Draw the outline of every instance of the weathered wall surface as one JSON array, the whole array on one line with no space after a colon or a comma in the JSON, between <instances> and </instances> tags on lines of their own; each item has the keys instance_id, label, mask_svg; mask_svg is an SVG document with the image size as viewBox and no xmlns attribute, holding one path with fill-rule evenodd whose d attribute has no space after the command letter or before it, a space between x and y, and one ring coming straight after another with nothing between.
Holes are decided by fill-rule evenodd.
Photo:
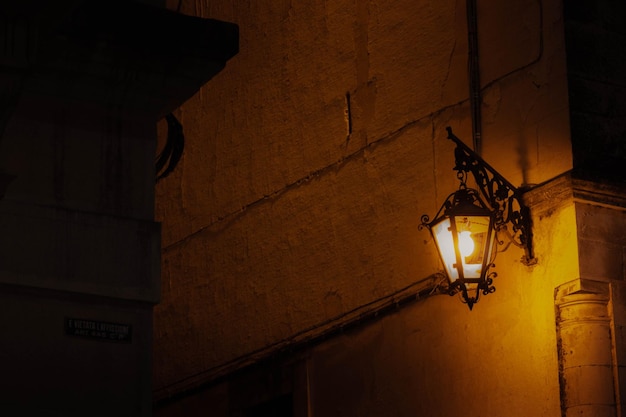
<instances>
[{"instance_id":1,"label":"weathered wall surface","mask_svg":"<svg viewBox=\"0 0 626 417\"><path fill-rule=\"evenodd\" d=\"M157 217L163 224L162 302L155 312L155 391L158 397L173 394L191 380L209 379L231 362L398 290L441 269L427 232L417 232L421 214L434 214L442 200L458 186L453 170L453 144L445 139L445 126L452 126L456 134L471 144L466 68L467 40L464 1L211 2L181 1L181 12L235 22L240 26L240 52L222 73L176 112L186 130L186 152L177 171L157 185ZM433 406L449 407L440 415L458 415L461 404L470 408L470 414L512 415L507 411L519 409L520 415L558 415L558 388L553 289L578 275L575 239L563 240L575 218L572 206L543 216L552 232L537 239L538 265L531 269L521 264L515 248L498 257L497 294L483 299L471 314L453 298L436 297L383 320L362 331L328 343L311 355L312 403L317 415L359 415L353 410L396 410L398 415L410 415ZM542 183L572 168L561 8L558 1L517 0L504 6L479 1L479 31L483 93L484 157L515 185ZM515 386L501 398L475 401L481 387ZM564 244L567 255L554 262L548 255ZM455 404L447 401L451 391L462 396ZM356 392L342 396L340 387L350 387ZM336 379L336 385L323 386L329 379Z\"/></svg>"}]
</instances>

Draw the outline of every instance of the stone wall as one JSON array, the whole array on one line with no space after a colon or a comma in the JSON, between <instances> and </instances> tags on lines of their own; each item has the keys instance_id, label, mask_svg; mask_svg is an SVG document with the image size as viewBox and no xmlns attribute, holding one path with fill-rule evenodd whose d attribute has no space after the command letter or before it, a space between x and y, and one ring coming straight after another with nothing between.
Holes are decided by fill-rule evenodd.
<instances>
[{"instance_id":1,"label":"stone wall","mask_svg":"<svg viewBox=\"0 0 626 417\"><path fill-rule=\"evenodd\" d=\"M446 196L457 189L452 142L446 140L446 125L471 144L466 67L467 39L464 1L227 2L181 1L181 12L236 22L241 30L240 52L228 69L175 112L186 132L186 152L176 172L158 184L156 214L163 228L162 302L155 310L154 386L160 414L201 413L210 407L219 416L254 406L243 392L264 393L258 402L285 395L280 382L242 383L238 378L256 364L270 375L288 361L301 361L309 382L292 382L293 401L304 389L304 410L313 415L518 415L555 416L560 410L554 288L580 275L573 197L552 201L535 215L537 266L522 265L522 251L514 247L497 256L496 293L481 300L471 313L456 298L433 296L327 340L315 339L316 331L441 271L429 233L417 231L422 213L433 215ZM483 100L483 157L516 186L544 183L572 169L563 20L560 2L520 0L501 5L480 2L478 11ZM302 335L311 335L310 346L295 345Z\"/></svg>"}]
</instances>

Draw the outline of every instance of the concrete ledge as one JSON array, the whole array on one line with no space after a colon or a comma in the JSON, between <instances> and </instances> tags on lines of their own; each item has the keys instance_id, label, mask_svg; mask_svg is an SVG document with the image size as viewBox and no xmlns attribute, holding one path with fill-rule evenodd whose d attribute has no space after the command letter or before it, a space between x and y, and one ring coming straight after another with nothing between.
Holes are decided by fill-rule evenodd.
<instances>
[{"instance_id":1,"label":"concrete ledge","mask_svg":"<svg viewBox=\"0 0 626 417\"><path fill-rule=\"evenodd\" d=\"M575 202L596 205L621 210L626 210L626 188L620 184L609 184L605 182L601 183L583 178L580 174L570 171L532 188L523 193L523 202L531 209L533 214L540 217L547 215L562 207L573 204Z\"/></svg>"},{"instance_id":2,"label":"concrete ledge","mask_svg":"<svg viewBox=\"0 0 626 417\"><path fill-rule=\"evenodd\" d=\"M610 294L609 285L605 282L598 281L580 278L570 281L559 286L555 290L555 300L558 305L566 297L581 294L596 294L603 300L608 301Z\"/></svg>"}]
</instances>

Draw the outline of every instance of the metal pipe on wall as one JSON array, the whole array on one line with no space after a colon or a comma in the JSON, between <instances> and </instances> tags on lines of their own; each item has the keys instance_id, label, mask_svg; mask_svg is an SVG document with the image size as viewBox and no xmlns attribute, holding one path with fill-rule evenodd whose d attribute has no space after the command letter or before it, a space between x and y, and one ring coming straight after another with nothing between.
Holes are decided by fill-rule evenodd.
<instances>
[{"instance_id":1,"label":"metal pipe on wall","mask_svg":"<svg viewBox=\"0 0 626 417\"><path fill-rule=\"evenodd\" d=\"M468 34L468 72L470 95L470 104L472 123L472 129L473 147L475 152L480 155L482 146L481 111L481 104L482 100L481 93L479 63L478 38L477 29L477 9L476 0L466 0L466 7Z\"/></svg>"}]
</instances>

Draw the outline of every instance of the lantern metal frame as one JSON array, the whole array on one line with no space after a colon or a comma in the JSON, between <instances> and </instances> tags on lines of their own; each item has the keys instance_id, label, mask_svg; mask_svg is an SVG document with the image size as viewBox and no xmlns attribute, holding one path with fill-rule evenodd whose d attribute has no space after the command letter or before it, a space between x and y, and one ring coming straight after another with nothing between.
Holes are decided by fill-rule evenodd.
<instances>
[{"instance_id":1,"label":"lantern metal frame","mask_svg":"<svg viewBox=\"0 0 626 417\"><path fill-rule=\"evenodd\" d=\"M481 294L486 295L494 292L493 280L498 274L490 269L495 267L494 260L497 253L506 251L511 244L524 249L523 263L529 265L536 262L533 251L532 240L532 223L529 208L523 203L521 190L515 187L477 154L454 135L451 128L447 126L448 138L456 144L455 153L455 170L460 183L459 189L448 197L432 221L427 214L422 216L419 230L427 228L435 241L449 281L449 295L460 293L462 300L471 309L478 300ZM454 249L456 256L456 262L453 266L459 271L459 276L455 278L451 277L450 272L445 264L444 256L432 229L446 218L450 218L451 225L455 217L473 215L478 207L490 216L490 232L495 238L492 246L486 248L482 258L482 264L479 278L467 278L463 276L461 255L456 230L453 230ZM471 173L479 190L467 187L467 176ZM506 245L500 236L505 236L508 241ZM471 210L466 214L462 213L465 208ZM488 241L485 245L491 245Z\"/></svg>"},{"instance_id":2,"label":"lantern metal frame","mask_svg":"<svg viewBox=\"0 0 626 417\"><path fill-rule=\"evenodd\" d=\"M460 291L463 300L471 310L478 300L481 293L485 295L494 292L493 279L498 275L489 269L494 266L496 236L495 223L496 216L491 208L481 199L479 191L468 187L462 182L460 188L448 196L431 222L427 215L422 215L422 223L419 228L428 228L435 243L447 277L449 282L448 292L453 295ZM464 253L462 240L464 232L476 228L476 223L483 233L477 234L472 230L472 246L468 253ZM473 240L478 236L482 236L479 246Z\"/></svg>"}]
</instances>

